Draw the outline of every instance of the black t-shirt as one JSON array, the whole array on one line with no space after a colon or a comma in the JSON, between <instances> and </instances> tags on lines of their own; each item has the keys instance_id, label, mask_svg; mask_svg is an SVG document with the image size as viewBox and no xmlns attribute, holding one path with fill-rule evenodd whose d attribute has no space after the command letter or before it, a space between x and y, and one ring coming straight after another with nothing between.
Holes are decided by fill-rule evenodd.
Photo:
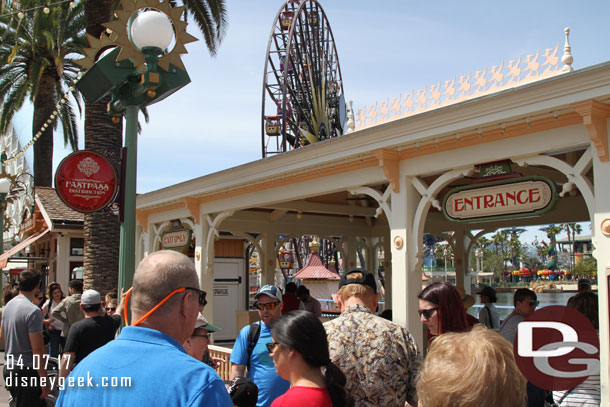
<instances>
[{"instance_id":1,"label":"black t-shirt","mask_svg":"<svg viewBox=\"0 0 610 407\"><path fill-rule=\"evenodd\" d=\"M75 363L78 363L90 353L114 339L116 331L120 325L121 321L120 315L116 314L110 316L98 316L84 319L71 326L64 350L66 352L71 352L75 353Z\"/></svg>"}]
</instances>

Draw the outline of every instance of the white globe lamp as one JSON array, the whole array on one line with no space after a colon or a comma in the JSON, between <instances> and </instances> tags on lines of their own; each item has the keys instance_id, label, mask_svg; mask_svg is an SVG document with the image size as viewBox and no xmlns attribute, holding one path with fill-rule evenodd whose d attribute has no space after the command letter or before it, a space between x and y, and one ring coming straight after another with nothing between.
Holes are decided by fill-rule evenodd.
<instances>
[{"instance_id":1,"label":"white globe lamp","mask_svg":"<svg viewBox=\"0 0 610 407\"><path fill-rule=\"evenodd\" d=\"M146 47L156 47L163 51L167 49L173 40L174 32L171 21L165 13L153 10L149 10L141 13L131 22L130 29L131 39L134 45L140 50Z\"/></svg>"}]
</instances>

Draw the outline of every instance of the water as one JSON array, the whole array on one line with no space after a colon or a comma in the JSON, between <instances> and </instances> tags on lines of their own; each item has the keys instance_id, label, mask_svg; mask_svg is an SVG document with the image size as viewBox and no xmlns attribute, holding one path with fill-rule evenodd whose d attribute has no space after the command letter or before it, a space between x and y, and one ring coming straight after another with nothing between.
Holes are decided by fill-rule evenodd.
<instances>
[{"instance_id":1,"label":"water","mask_svg":"<svg viewBox=\"0 0 610 407\"><path fill-rule=\"evenodd\" d=\"M556 293L537 293L537 298L540 303L537 309L551 305L566 305L569 298L576 294L575 292L560 292ZM513 301L514 292L497 292L497 301L495 304L500 316L501 321L504 319L514 310ZM480 295L472 294L476 301L475 305L468 309L468 313L478 318L478 314L481 307L483 306L480 302Z\"/></svg>"}]
</instances>

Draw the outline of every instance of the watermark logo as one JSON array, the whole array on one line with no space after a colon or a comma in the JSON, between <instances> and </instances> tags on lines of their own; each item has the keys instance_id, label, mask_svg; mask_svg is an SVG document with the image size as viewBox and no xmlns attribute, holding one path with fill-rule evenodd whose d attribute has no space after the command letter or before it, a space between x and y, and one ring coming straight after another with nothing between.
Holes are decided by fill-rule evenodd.
<instances>
[{"instance_id":1,"label":"watermark logo","mask_svg":"<svg viewBox=\"0 0 610 407\"><path fill-rule=\"evenodd\" d=\"M548 390L567 390L573 388L581 383L589 376L600 372L599 354L599 339L593 324L583 315L574 309L564 306L548 306L538 310L532 314L524 321L519 324L514 343L514 353L517 364L524 375L530 382L539 387Z\"/></svg>"}]
</instances>

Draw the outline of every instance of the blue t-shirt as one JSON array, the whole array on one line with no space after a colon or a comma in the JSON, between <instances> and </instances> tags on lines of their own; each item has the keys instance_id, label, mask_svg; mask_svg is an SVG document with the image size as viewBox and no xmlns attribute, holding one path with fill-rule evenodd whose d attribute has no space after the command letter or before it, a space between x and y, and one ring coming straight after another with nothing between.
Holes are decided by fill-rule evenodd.
<instances>
[{"instance_id":1,"label":"blue t-shirt","mask_svg":"<svg viewBox=\"0 0 610 407\"><path fill-rule=\"evenodd\" d=\"M125 327L119 337L91 353L79 363L66 379L65 388L61 390L56 406L61 407L79 407L88 406L105 407L130 406L234 407L222 380L212 368L188 355L182 346L171 337L159 331L141 327ZM69 380L76 380L71 386ZM81 386L77 381L81 378Z\"/></svg>"},{"instance_id":2,"label":"blue t-shirt","mask_svg":"<svg viewBox=\"0 0 610 407\"><path fill-rule=\"evenodd\" d=\"M286 392L290 388L290 383L282 378L276 373L272 358L270 357L266 344L272 342L271 329L261 322L261 326L260 335L252 354L248 376L258 387L258 398L257 407L269 407L275 399ZM248 337L250 326L246 326L240 332L233 348L231 355L230 362L234 364L247 365L248 359Z\"/></svg>"}]
</instances>

